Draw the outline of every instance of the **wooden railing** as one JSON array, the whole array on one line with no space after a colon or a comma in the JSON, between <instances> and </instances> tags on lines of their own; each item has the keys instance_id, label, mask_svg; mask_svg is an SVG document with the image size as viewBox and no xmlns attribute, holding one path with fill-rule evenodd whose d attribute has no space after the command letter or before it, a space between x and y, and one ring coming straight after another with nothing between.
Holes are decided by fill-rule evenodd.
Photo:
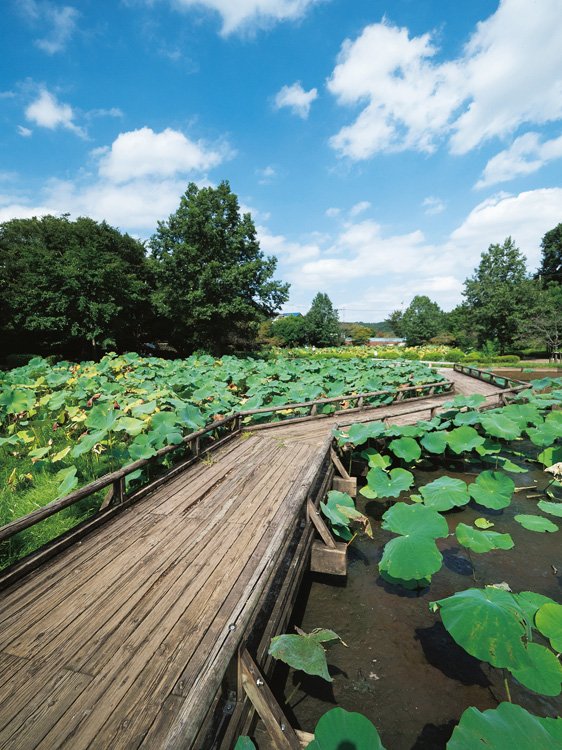
<instances>
[{"instance_id":1,"label":"wooden railing","mask_svg":"<svg viewBox=\"0 0 562 750\"><path fill-rule=\"evenodd\" d=\"M437 389L440 393L454 391L454 384L451 380L433 383L402 388L341 396L300 403L271 406L234 413L184 437L182 443L166 446L156 451L153 456L130 463L111 473L103 476L63 497L59 498L0 528L0 543L25 530L64 509L108 487L112 488L102 508L110 501L114 504L122 504L126 497L126 477L136 471L149 465L166 455L183 447L191 449L191 457L145 487L129 495L126 500L136 499L140 492L146 494L147 487L153 488L155 484L182 470L208 452L215 449L241 432L244 424L244 429L251 426L251 418L257 415L305 409L309 410L309 416L289 419L296 422L305 419L329 418L332 414L317 414L318 406L345 402L356 403L356 407L343 409L346 413L378 408L389 403L402 401L415 391L422 393L416 398L431 397ZM202 441L211 434L226 429L227 434L218 440L214 440L206 447L202 445ZM378 396L393 396L392 401L384 404L365 404L367 400ZM280 425L280 421L259 424L258 427Z\"/></svg>"},{"instance_id":2,"label":"wooden railing","mask_svg":"<svg viewBox=\"0 0 562 750\"><path fill-rule=\"evenodd\" d=\"M453 367L454 371L462 373L474 378L484 381L505 389L509 389L512 382L517 384L516 388L518 389L522 386L528 387L528 383L517 379L507 377L474 367L467 365L455 363Z\"/></svg>"}]
</instances>

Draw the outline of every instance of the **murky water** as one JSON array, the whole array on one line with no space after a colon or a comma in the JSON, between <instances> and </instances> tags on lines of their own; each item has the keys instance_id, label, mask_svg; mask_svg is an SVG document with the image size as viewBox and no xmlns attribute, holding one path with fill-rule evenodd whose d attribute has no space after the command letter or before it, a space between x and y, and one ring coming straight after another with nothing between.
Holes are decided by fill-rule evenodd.
<instances>
[{"instance_id":1,"label":"murky water","mask_svg":"<svg viewBox=\"0 0 562 750\"><path fill-rule=\"evenodd\" d=\"M513 379L528 382L545 377L558 378L562 376L562 370L557 370L535 369L530 372L521 371L521 369L512 369L500 368L498 369L494 368L490 371L509 379Z\"/></svg>"},{"instance_id":2,"label":"murky water","mask_svg":"<svg viewBox=\"0 0 562 750\"><path fill-rule=\"evenodd\" d=\"M348 573L346 581L311 573L304 585L301 601L304 609L299 625L307 632L317 627L333 628L349 646L333 645L327 654L332 683L289 670L284 692L287 697L299 683L286 708L295 725L312 732L319 718L334 705L363 713L376 725L386 750L436 750L444 747L461 715L469 705L482 710L495 707L506 698L502 672L473 658L455 643L443 626L439 615L430 612L429 603L468 588L506 581L515 593L529 589L562 600L562 530L556 533L539 533L526 530L512 519L517 513L536 513L537 499L527 499L527 489L514 494L511 505L502 511L492 511L472 503L465 509L446 513L451 532L460 521L469 524L482 515L494 523L493 531L511 533L515 546L511 551L496 550L480 555L461 547L454 536L437 541L445 560L442 569L434 575L430 586L416 593L387 583L380 578L377 565L385 543L395 535L380 529L380 518L390 503L364 500L359 494L357 506L371 518L375 539L354 540L348 551ZM556 716L562 709L561 697L545 698L523 687L509 676L512 700L540 716ZM416 472L416 484L425 484L445 474L467 480L487 466L458 464L443 471L432 467ZM547 483L541 470L532 469L525 473L510 475L518 487L542 489ZM282 680L287 673L280 667L277 679Z\"/></svg>"}]
</instances>

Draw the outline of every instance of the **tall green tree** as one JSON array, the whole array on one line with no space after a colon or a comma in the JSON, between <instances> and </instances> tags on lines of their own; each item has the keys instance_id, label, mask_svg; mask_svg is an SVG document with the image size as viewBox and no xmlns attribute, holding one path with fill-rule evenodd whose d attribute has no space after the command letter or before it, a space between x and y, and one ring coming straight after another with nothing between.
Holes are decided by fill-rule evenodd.
<instances>
[{"instance_id":1,"label":"tall green tree","mask_svg":"<svg viewBox=\"0 0 562 750\"><path fill-rule=\"evenodd\" d=\"M399 310L394 310L384 322L386 325L395 336L402 338L403 336L403 312Z\"/></svg>"},{"instance_id":2,"label":"tall green tree","mask_svg":"<svg viewBox=\"0 0 562 750\"><path fill-rule=\"evenodd\" d=\"M544 287L537 282L536 295L534 302L534 307L523 320L520 327L521 339L523 343L545 346L549 356L549 361L561 361L562 357L562 286L556 283L551 283Z\"/></svg>"},{"instance_id":3,"label":"tall green tree","mask_svg":"<svg viewBox=\"0 0 562 750\"><path fill-rule=\"evenodd\" d=\"M311 307L306 316L307 329L308 333L308 340L311 345L318 347L325 347L336 346L341 342L342 336L339 324L338 313L333 307L332 302L326 293L319 292L312 301Z\"/></svg>"},{"instance_id":4,"label":"tall green tree","mask_svg":"<svg viewBox=\"0 0 562 750\"><path fill-rule=\"evenodd\" d=\"M463 294L466 300L469 318L477 336L479 347L489 341L498 343L501 355L505 353L506 348L512 345L517 335L521 322L533 306L534 286L526 271L525 259L509 236L502 245L493 244L482 254L480 263L473 276L465 281Z\"/></svg>"},{"instance_id":5,"label":"tall green tree","mask_svg":"<svg viewBox=\"0 0 562 750\"><path fill-rule=\"evenodd\" d=\"M256 333L263 317L270 317L288 298L288 285L272 279L277 262L275 257L265 257L260 250L253 221L248 213L241 216L237 196L231 192L228 181L224 181L216 188L199 188L191 182L180 202L178 210L165 221L159 222L157 230L149 242L156 268L157 290L153 299L160 314L164 317L170 341L182 354L200 348L221 354L241 328Z\"/></svg>"},{"instance_id":6,"label":"tall green tree","mask_svg":"<svg viewBox=\"0 0 562 750\"><path fill-rule=\"evenodd\" d=\"M290 347L300 346L306 344L308 340L308 331L305 317L301 315L295 316L292 315L280 318L272 323L271 329L273 336L281 341L283 346Z\"/></svg>"},{"instance_id":7,"label":"tall green tree","mask_svg":"<svg viewBox=\"0 0 562 750\"><path fill-rule=\"evenodd\" d=\"M409 306L404 312L401 318L400 324L402 335L406 340L407 346L418 346L424 343L442 331L444 327L444 314L436 303L432 301L426 295L416 295Z\"/></svg>"},{"instance_id":8,"label":"tall green tree","mask_svg":"<svg viewBox=\"0 0 562 750\"><path fill-rule=\"evenodd\" d=\"M560 284L562 283L562 222L556 226L556 227L545 234L541 242L542 262L537 274L546 284L553 282Z\"/></svg>"},{"instance_id":9,"label":"tall green tree","mask_svg":"<svg viewBox=\"0 0 562 750\"><path fill-rule=\"evenodd\" d=\"M150 273L143 244L103 222L99 223L85 216L71 222L68 214L58 217L48 215L41 218L16 219L0 224L0 295L2 299L5 333L10 331L32 352L96 356L101 352L117 348L136 348L150 319Z\"/></svg>"}]
</instances>

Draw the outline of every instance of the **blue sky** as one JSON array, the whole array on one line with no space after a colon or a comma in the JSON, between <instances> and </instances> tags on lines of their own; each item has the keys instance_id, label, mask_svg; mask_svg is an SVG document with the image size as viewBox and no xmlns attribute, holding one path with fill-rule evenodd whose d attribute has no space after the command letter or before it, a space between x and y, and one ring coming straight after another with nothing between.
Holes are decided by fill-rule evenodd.
<instances>
[{"instance_id":1,"label":"blue sky","mask_svg":"<svg viewBox=\"0 0 562 750\"><path fill-rule=\"evenodd\" d=\"M146 240L177 207L189 181L212 186L226 179L256 223L263 252L278 256L278 278L292 283L287 311L305 311L318 290L328 293L343 320L378 321L407 306L416 294L425 294L448 311L462 300L463 281L472 274L483 250L511 235L534 271L539 264L541 236L562 221L562 3L558 0L323 0L80 0L68 5L53 0L3 0L0 29L3 61L0 74L0 221L49 213L92 216Z\"/></svg>"}]
</instances>

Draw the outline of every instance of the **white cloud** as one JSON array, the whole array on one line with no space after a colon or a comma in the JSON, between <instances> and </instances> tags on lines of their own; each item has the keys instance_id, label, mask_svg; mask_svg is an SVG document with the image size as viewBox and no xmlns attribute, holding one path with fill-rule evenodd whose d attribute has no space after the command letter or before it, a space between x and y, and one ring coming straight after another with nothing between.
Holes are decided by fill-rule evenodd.
<instances>
[{"instance_id":1,"label":"white cloud","mask_svg":"<svg viewBox=\"0 0 562 750\"><path fill-rule=\"evenodd\" d=\"M274 104L276 109L284 107L289 107L293 113L306 120L309 114L311 103L318 98L318 93L316 87L306 92L299 81L289 86L285 85L275 96Z\"/></svg>"},{"instance_id":2,"label":"white cloud","mask_svg":"<svg viewBox=\"0 0 562 750\"><path fill-rule=\"evenodd\" d=\"M59 102L54 94L51 93L44 88L41 88L38 97L26 108L25 113L26 119L41 127L44 127L52 130L61 127L72 131L81 137L85 137L85 132L74 123L74 112L69 104Z\"/></svg>"},{"instance_id":3,"label":"white cloud","mask_svg":"<svg viewBox=\"0 0 562 750\"><path fill-rule=\"evenodd\" d=\"M18 126L17 127L17 133L24 137L28 137L32 135L32 130L21 125L20 125Z\"/></svg>"},{"instance_id":4,"label":"white cloud","mask_svg":"<svg viewBox=\"0 0 562 750\"><path fill-rule=\"evenodd\" d=\"M318 244L312 243L304 244L294 241L290 241L282 235L272 235L267 228L259 225L257 229L261 250L267 255L274 255L281 261L291 264L298 264L310 260L318 258L321 252Z\"/></svg>"},{"instance_id":5,"label":"white cloud","mask_svg":"<svg viewBox=\"0 0 562 750\"><path fill-rule=\"evenodd\" d=\"M42 13L46 24L51 26L49 33L44 38L36 40L36 45L48 54L53 54L62 51L76 29L77 20L80 14L75 8L68 6L59 8L48 3L41 3Z\"/></svg>"},{"instance_id":6,"label":"white cloud","mask_svg":"<svg viewBox=\"0 0 562 750\"><path fill-rule=\"evenodd\" d=\"M371 203L367 201L362 201L353 206L350 211L350 216L354 217L371 207Z\"/></svg>"},{"instance_id":7,"label":"white cloud","mask_svg":"<svg viewBox=\"0 0 562 750\"><path fill-rule=\"evenodd\" d=\"M222 34L227 35L236 30L253 27L267 27L278 21L289 20L295 20L303 17L314 4L324 0L176 0L176 3L185 8L200 7L217 12L221 15L223 23Z\"/></svg>"},{"instance_id":8,"label":"white cloud","mask_svg":"<svg viewBox=\"0 0 562 750\"><path fill-rule=\"evenodd\" d=\"M422 206L426 208L425 213L428 215L433 215L437 214L441 212L445 209L445 206L441 199L433 196L429 196L423 201Z\"/></svg>"},{"instance_id":9,"label":"white cloud","mask_svg":"<svg viewBox=\"0 0 562 750\"><path fill-rule=\"evenodd\" d=\"M562 136L541 143L539 133L529 132L516 138L512 145L489 160L483 172L482 177L474 187L480 188L510 180L517 176L530 174L536 171L548 162L555 159L562 158Z\"/></svg>"},{"instance_id":10,"label":"white cloud","mask_svg":"<svg viewBox=\"0 0 562 750\"><path fill-rule=\"evenodd\" d=\"M203 172L214 167L233 156L232 150L225 144L215 147L207 147L203 141L195 142L187 138L183 133L168 128L158 134L146 126L138 130L121 133L109 148L95 151L94 155L99 156L99 174L115 183L123 183L130 180L152 176L159 178L170 178L177 174L188 174L192 172Z\"/></svg>"},{"instance_id":11,"label":"white cloud","mask_svg":"<svg viewBox=\"0 0 562 750\"><path fill-rule=\"evenodd\" d=\"M463 154L493 137L503 137L525 123L541 124L562 118L562 45L558 42L562 10L559 0L541 0L532 4L525 0L501 0L496 12L478 25L460 56L449 61L436 61L437 48L430 33L411 38L407 29L394 27L386 20L366 27L357 39L344 41L335 69L328 81L328 87L342 105L362 105L363 109L353 123L343 127L329 142L340 154L356 160L369 158L379 151L413 149L430 153L447 137L452 153Z\"/></svg>"},{"instance_id":12,"label":"white cloud","mask_svg":"<svg viewBox=\"0 0 562 750\"><path fill-rule=\"evenodd\" d=\"M331 218L333 218L337 216L341 213L341 209L336 207L331 207L326 210L325 215Z\"/></svg>"},{"instance_id":13,"label":"white cloud","mask_svg":"<svg viewBox=\"0 0 562 750\"><path fill-rule=\"evenodd\" d=\"M255 172L256 176L259 178L258 182L262 185L270 184L277 175L276 170L270 165L263 169L256 169Z\"/></svg>"}]
</instances>

